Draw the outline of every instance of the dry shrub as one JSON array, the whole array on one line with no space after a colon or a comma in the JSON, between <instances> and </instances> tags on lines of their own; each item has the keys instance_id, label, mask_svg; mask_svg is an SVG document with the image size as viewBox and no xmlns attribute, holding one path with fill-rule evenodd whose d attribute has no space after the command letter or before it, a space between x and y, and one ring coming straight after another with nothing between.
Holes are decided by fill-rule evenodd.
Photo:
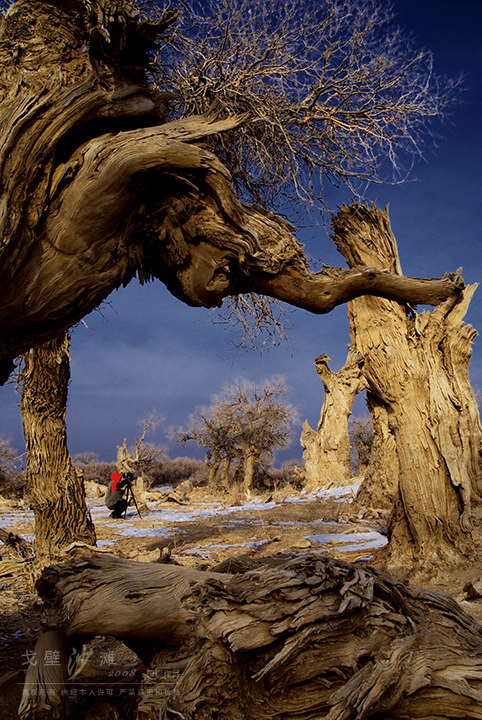
<instances>
[{"instance_id":1,"label":"dry shrub","mask_svg":"<svg viewBox=\"0 0 482 720\"><path fill-rule=\"evenodd\" d=\"M80 468L83 472L85 482L91 481L108 486L111 479L112 473L116 471L117 467L115 463L99 462L95 454L91 453L88 454L76 455L73 460L75 466Z\"/></svg>"},{"instance_id":2,"label":"dry shrub","mask_svg":"<svg viewBox=\"0 0 482 720\"><path fill-rule=\"evenodd\" d=\"M187 480L191 480L195 484L201 484L192 478L200 478L205 467L204 462L185 457L172 459L168 458L158 463L157 467L152 472L153 479L152 486L157 487L166 485L175 486Z\"/></svg>"}]
</instances>

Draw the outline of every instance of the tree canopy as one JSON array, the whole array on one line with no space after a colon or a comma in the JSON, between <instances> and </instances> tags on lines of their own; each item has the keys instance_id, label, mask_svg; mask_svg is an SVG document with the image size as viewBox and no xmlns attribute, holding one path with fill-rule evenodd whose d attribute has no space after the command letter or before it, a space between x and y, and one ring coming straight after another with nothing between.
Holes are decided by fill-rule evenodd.
<instances>
[{"instance_id":1,"label":"tree canopy","mask_svg":"<svg viewBox=\"0 0 482 720\"><path fill-rule=\"evenodd\" d=\"M297 412L286 402L286 389L283 378L267 380L262 386L246 380L239 380L224 389L213 398L210 406L195 411L187 428L176 433L180 442L196 441L200 446L208 449L208 461L214 456L216 471L221 460L236 461L241 472L244 476L247 490L251 486L254 464L265 466L271 462L274 450L286 446L291 438L292 423Z\"/></svg>"},{"instance_id":2,"label":"tree canopy","mask_svg":"<svg viewBox=\"0 0 482 720\"><path fill-rule=\"evenodd\" d=\"M356 193L366 181L403 181L415 157L420 155L435 118L441 119L455 98L459 80L438 77L434 71L431 52L417 48L410 35L398 26L393 6L379 0L187 0L172 4L181 11L153 64L153 77L161 90L167 91L172 116L179 117L213 112L224 117L243 114L247 119L241 126L212 138L211 147L232 172L236 188L243 198L283 211L287 200L323 208L323 189L327 181Z\"/></svg>"}]
</instances>

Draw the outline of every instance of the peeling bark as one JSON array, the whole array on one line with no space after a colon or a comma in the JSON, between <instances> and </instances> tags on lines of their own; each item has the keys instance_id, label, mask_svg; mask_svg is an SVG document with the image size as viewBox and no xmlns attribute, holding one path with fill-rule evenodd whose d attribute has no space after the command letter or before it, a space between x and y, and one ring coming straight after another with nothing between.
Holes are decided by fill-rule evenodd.
<instances>
[{"instance_id":1,"label":"peeling bark","mask_svg":"<svg viewBox=\"0 0 482 720\"><path fill-rule=\"evenodd\" d=\"M37 586L49 609L49 628L64 631L73 643L93 634L109 632L118 637L131 636L131 648L136 635L163 642L151 648L150 668L143 687L163 691L142 697L139 708L139 718L167 718L180 713L187 720L263 720L314 720L323 716L328 720L416 718L420 720L482 719L482 627L446 595L407 587L368 567L307 555L274 567L263 566L233 575L198 571L177 566L151 565L104 557L85 558L46 569ZM102 607L119 609L118 617L97 611L99 601Z\"/></svg>"},{"instance_id":2,"label":"peeling bark","mask_svg":"<svg viewBox=\"0 0 482 720\"><path fill-rule=\"evenodd\" d=\"M462 322L476 285L464 289L461 297L448 299L431 312L416 313L411 307L380 298L359 298L348 304L352 342L364 361L363 371L372 400L387 413L380 420L391 437L385 470L396 480L396 509L389 527L389 553L392 566L407 567L409 557L429 565L470 555L478 547L479 539L472 531L473 513L481 499L482 463L480 452L482 433L477 405L469 383L468 370L475 330ZM391 272L401 272L395 240L391 231L387 212L372 207L353 206L342 208L333 221L335 243L350 265L365 263L389 268ZM370 476L371 486L382 477L375 473Z\"/></svg>"}]
</instances>

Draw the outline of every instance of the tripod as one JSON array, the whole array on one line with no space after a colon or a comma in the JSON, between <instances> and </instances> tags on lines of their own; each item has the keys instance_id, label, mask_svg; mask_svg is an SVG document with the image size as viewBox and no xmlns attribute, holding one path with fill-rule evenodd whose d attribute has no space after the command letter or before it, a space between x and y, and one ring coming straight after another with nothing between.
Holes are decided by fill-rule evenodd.
<instances>
[{"instance_id":1,"label":"tripod","mask_svg":"<svg viewBox=\"0 0 482 720\"><path fill-rule=\"evenodd\" d=\"M138 515L142 519L141 513L140 512L134 495L132 486L129 484L127 488L126 499L129 500L129 492L132 499ZM126 517L127 506L126 508L124 517Z\"/></svg>"}]
</instances>

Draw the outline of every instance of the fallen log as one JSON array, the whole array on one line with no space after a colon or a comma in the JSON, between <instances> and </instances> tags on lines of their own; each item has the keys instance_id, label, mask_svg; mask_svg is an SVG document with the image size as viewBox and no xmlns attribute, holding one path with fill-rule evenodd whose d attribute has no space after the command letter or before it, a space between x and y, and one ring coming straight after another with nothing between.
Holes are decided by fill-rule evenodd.
<instances>
[{"instance_id":1,"label":"fallen log","mask_svg":"<svg viewBox=\"0 0 482 720\"><path fill-rule=\"evenodd\" d=\"M122 637L158 639L158 653L152 660L139 701L138 718L180 717L197 719L294 720L322 718L329 720L412 718L417 720L482 719L482 627L447 595L408 587L369 567L317 556L306 556L253 569L234 575L199 571L184 567L130 562L109 557L85 558L45 569L37 586L50 612L50 628L56 624L74 638L76 633L115 634ZM120 619L113 621L106 609L118 608ZM146 693L157 682L164 692Z\"/></svg>"},{"instance_id":2,"label":"fallen log","mask_svg":"<svg viewBox=\"0 0 482 720\"><path fill-rule=\"evenodd\" d=\"M92 556L75 561L46 568L37 584L38 591L51 608L56 610L55 626L63 628L68 635L92 636L97 635L110 635L120 638L134 637L178 646L187 633L189 615L181 605L180 598L185 595L194 584L204 582L218 575L176 565L136 562L109 556ZM229 580L229 575L219 576Z\"/></svg>"}]
</instances>

